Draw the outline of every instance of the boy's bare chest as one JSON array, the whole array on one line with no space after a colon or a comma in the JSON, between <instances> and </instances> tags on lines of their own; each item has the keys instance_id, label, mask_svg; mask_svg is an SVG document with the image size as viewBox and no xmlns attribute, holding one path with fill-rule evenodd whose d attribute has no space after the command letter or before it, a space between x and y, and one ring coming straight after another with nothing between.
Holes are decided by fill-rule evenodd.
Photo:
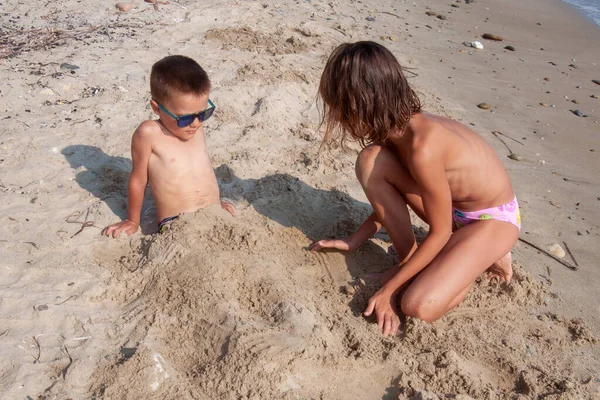
<instances>
[{"instance_id":1,"label":"boy's bare chest","mask_svg":"<svg viewBox=\"0 0 600 400\"><path fill-rule=\"evenodd\" d=\"M154 147L152 155L149 161L150 167L150 172L158 173L167 179L170 176L176 177L183 174L196 175L205 173L207 169L211 168L210 162L206 147L202 140L192 140L185 142L165 140L157 143Z\"/></svg>"}]
</instances>

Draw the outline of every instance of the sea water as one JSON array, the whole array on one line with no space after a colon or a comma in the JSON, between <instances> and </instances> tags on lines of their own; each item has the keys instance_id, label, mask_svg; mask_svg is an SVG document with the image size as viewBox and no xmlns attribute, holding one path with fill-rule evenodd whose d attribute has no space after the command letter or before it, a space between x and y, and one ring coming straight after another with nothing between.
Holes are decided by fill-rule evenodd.
<instances>
[{"instance_id":1,"label":"sea water","mask_svg":"<svg viewBox=\"0 0 600 400\"><path fill-rule=\"evenodd\" d=\"M600 26L600 0L563 0L563 1L572 5L577 9L588 17L592 19L596 24Z\"/></svg>"}]
</instances>

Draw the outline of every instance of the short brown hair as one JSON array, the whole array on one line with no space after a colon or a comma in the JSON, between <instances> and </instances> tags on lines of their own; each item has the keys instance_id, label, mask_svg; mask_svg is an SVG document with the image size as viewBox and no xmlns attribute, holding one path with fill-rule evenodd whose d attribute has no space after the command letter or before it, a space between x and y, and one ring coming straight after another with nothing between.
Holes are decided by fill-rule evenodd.
<instances>
[{"instance_id":1,"label":"short brown hair","mask_svg":"<svg viewBox=\"0 0 600 400\"><path fill-rule=\"evenodd\" d=\"M337 47L330 56L321 77L318 93L323 100L323 109L321 126L325 125L324 143L328 144L340 134L342 147L348 135L360 142L363 147L371 143L384 144L392 131L396 129L403 130L413 114L421 112L421 105L418 97L409 85L403 73L403 69L393 54L383 46L371 41L344 43Z\"/></svg>"},{"instance_id":2,"label":"short brown hair","mask_svg":"<svg viewBox=\"0 0 600 400\"><path fill-rule=\"evenodd\" d=\"M200 95L207 94L210 90L211 84L207 74L201 66L194 60L188 57L179 55L168 56L160 60L153 65L150 76L150 85L152 97L158 101L163 101L170 96L178 94L182 94L192 93Z\"/></svg>"}]
</instances>

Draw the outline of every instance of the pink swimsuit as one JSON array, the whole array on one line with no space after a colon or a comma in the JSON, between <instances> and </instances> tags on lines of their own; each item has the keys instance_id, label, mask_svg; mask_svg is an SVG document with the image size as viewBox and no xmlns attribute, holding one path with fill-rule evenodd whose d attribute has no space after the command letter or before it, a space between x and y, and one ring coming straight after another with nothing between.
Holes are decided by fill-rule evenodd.
<instances>
[{"instance_id":1,"label":"pink swimsuit","mask_svg":"<svg viewBox=\"0 0 600 400\"><path fill-rule=\"evenodd\" d=\"M455 208L452 209L453 220L457 228L459 228L472 222L479 220L491 220L489 219L504 221L514 225L521 229L521 221L520 212L516 196L513 200L507 204L481 210L468 212L459 210Z\"/></svg>"}]
</instances>

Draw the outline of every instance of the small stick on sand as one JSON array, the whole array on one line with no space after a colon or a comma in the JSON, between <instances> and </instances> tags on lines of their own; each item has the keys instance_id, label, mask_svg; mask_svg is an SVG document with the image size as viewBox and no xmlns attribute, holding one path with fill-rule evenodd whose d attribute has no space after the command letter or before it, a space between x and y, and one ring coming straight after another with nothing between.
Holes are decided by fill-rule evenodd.
<instances>
[{"instance_id":1,"label":"small stick on sand","mask_svg":"<svg viewBox=\"0 0 600 400\"><path fill-rule=\"evenodd\" d=\"M70 355L68 350L66 346L62 346L64 347L61 347L61 351L69 358L69 362L67 366L61 371L61 373L63 380L66 378L66 375L69 368L72 365L73 361L72 357Z\"/></svg>"},{"instance_id":2,"label":"small stick on sand","mask_svg":"<svg viewBox=\"0 0 600 400\"><path fill-rule=\"evenodd\" d=\"M0 239L0 242L9 243L23 243L32 245L32 246L38 250L39 250L39 248L36 244L36 243L29 241L11 241L3 239Z\"/></svg>"},{"instance_id":3,"label":"small stick on sand","mask_svg":"<svg viewBox=\"0 0 600 400\"><path fill-rule=\"evenodd\" d=\"M574 263L577 267L579 266L578 263L575 258L573 254L570 250L566 242L564 240L563 243L567 252L573 261Z\"/></svg>"},{"instance_id":4,"label":"small stick on sand","mask_svg":"<svg viewBox=\"0 0 600 400\"><path fill-rule=\"evenodd\" d=\"M35 336L32 336L33 340L34 340L37 347L38 353L37 357L34 357L34 364L36 363L40 363L41 351L41 347L38 341Z\"/></svg>"},{"instance_id":5,"label":"small stick on sand","mask_svg":"<svg viewBox=\"0 0 600 400\"><path fill-rule=\"evenodd\" d=\"M578 271L578 267L572 265L565 261L558 258L552 254L543 249L536 245L524 239L520 238L518 240L532 247L551 258L565 266L570 269L574 271Z\"/></svg>"},{"instance_id":6,"label":"small stick on sand","mask_svg":"<svg viewBox=\"0 0 600 400\"><path fill-rule=\"evenodd\" d=\"M491 133L495 134L499 134L513 141L522 145L524 145L525 144L521 142L499 131L494 131Z\"/></svg>"},{"instance_id":7,"label":"small stick on sand","mask_svg":"<svg viewBox=\"0 0 600 400\"><path fill-rule=\"evenodd\" d=\"M499 140L503 143L508 150L509 152L509 154L514 154L514 153L503 139L498 136L498 134L501 132L496 131L492 131L492 134Z\"/></svg>"}]
</instances>

